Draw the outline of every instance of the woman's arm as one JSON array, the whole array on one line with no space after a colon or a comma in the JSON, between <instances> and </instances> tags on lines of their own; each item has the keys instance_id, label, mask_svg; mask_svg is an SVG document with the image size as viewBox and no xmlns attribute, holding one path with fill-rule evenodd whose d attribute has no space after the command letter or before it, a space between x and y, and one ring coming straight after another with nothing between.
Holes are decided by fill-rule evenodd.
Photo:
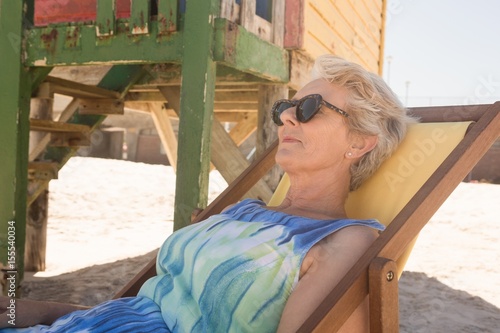
<instances>
[{"instance_id":1,"label":"woman's arm","mask_svg":"<svg viewBox=\"0 0 500 333\"><path fill-rule=\"evenodd\" d=\"M377 236L377 232L370 228L362 226L351 226L340 230L329 236L314 246L307 255L301 268L301 276L297 285L288 300L280 321L278 332L296 332L304 322L330 292L373 242ZM339 332L360 333L369 332L368 297L355 311L343 326Z\"/></svg>"},{"instance_id":2,"label":"woman's arm","mask_svg":"<svg viewBox=\"0 0 500 333\"><path fill-rule=\"evenodd\" d=\"M50 325L58 318L68 313L78 310L87 309L88 307L63 303L27 300L25 299L12 299L8 297L0 297L0 328L11 327L27 327L39 324ZM11 324L15 322L14 326ZM14 306L14 311L13 308L12 303ZM12 300L16 301L13 303Z\"/></svg>"}]
</instances>

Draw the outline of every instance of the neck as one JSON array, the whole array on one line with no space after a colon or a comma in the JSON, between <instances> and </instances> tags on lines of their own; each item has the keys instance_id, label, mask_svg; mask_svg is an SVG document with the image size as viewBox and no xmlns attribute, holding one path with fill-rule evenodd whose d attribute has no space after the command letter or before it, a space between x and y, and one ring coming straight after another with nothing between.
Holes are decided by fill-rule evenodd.
<instances>
[{"instance_id":1,"label":"neck","mask_svg":"<svg viewBox=\"0 0 500 333\"><path fill-rule=\"evenodd\" d=\"M337 177L331 174L331 170L327 174L321 175L300 174L300 175L289 174L290 180L290 187L283 202L274 209L295 215L319 219L345 218L346 214L344 206L349 190L349 177Z\"/></svg>"}]
</instances>

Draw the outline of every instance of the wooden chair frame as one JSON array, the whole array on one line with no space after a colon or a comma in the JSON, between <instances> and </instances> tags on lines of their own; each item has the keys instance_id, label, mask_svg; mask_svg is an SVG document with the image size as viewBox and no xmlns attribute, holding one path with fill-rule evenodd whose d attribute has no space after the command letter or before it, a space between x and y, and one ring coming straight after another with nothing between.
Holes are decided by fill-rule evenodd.
<instances>
[{"instance_id":1,"label":"wooden chair frame","mask_svg":"<svg viewBox=\"0 0 500 333\"><path fill-rule=\"evenodd\" d=\"M370 318L371 332L398 332L399 325L397 269L395 262L401 255L406 247L417 235L453 191L466 177L476 164L500 135L500 102L486 105L411 108L409 112L420 118L420 122L441 122L474 121L463 139L389 225L386 229L330 293L297 332L336 332L364 299L370 293ZM214 214L218 213L225 207L238 201L274 164L274 158L277 148L277 141L268 150L235 180L225 191L197 216L194 222L201 221ZM151 260L114 298L136 295L142 284L150 277L155 275L155 260Z\"/></svg>"}]
</instances>

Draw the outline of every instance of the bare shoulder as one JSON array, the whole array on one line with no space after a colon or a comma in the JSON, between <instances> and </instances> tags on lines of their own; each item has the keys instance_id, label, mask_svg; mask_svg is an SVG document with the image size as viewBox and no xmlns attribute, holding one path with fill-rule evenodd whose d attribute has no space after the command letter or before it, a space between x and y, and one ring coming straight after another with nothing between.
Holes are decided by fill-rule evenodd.
<instances>
[{"instance_id":1,"label":"bare shoulder","mask_svg":"<svg viewBox=\"0 0 500 333\"><path fill-rule=\"evenodd\" d=\"M378 231L372 228L365 226L357 225L353 225L341 229L325 238L325 242L326 242L332 246L335 246L335 244L351 244L351 246L361 246L364 244L370 245L378 236Z\"/></svg>"},{"instance_id":2,"label":"bare shoulder","mask_svg":"<svg viewBox=\"0 0 500 333\"><path fill-rule=\"evenodd\" d=\"M313 246L306 256L300 273L304 274L312 266L318 265L323 266L337 265L347 267L353 264L365 252L378 236L377 230L364 226L351 226L340 229L328 236Z\"/></svg>"},{"instance_id":3,"label":"bare shoulder","mask_svg":"<svg viewBox=\"0 0 500 333\"><path fill-rule=\"evenodd\" d=\"M367 248L373 243L378 236L377 230L364 226L358 226L349 226L341 229L333 233L326 237L316 245L325 249L325 247L330 251L348 250L357 252L356 250L364 251Z\"/></svg>"}]
</instances>

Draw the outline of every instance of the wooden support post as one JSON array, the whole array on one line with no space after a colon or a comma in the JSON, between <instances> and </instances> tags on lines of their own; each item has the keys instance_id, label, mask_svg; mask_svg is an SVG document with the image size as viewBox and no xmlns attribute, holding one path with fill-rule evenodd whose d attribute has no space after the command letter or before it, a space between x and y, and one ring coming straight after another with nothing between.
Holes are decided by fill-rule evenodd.
<instances>
[{"instance_id":1,"label":"wooden support post","mask_svg":"<svg viewBox=\"0 0 500 333\"><path fill-rule=\"evenodd\" d=\"M204 208L208 200L208 183L210 163L210 148L211 130L213 118L213 107L216 73L216 66L213 56L214 28L214 18L219 15L219 0L209 0L193 3L187 1L184 28L184 48L182 60L182 81L179 118L177 175L176 180L176 193L174 215L174 231L191 223L191 214L195 208Z\"/></svg>"},{"instance_id":2,"label":"wooden support post","mask_svg":"<svg viewBox=\"0 0 500 333\"><path fill-rule=\"evenodd\" d=\"M0 13L0 71L3 79L0 83L0 116L2 120L0 124L0 154L2 161L0 168L0 228L0 266L7 271L6 276L17 286L23 277L25 236L27 183L28 163L29 128L29 117L31 85L28 69L24 67L21 59L25 51L22 46L23 36L23 24L25 20L32 22L34 1L20 0L22 1L2 1ZM16 288L9 288L3 292L17 292ZM7 256L13 250L16 256ZM26 14L27 9L31 15Z\"/></svg>"},{"instance_id":3,"label":"wooden support post","mask_svg":"<svg viewBox=\"0 0 500 333\"><path fill-rule=\"evenodd\" d=\"M171 166L173 167L174 171L176 171L177 163L177 145L178 145L176 136L169 118L167 110L164 108L163 103L147 103L157 130Z\"/></svg>"},{"instance_id":4,"label":"wooden support post","mask_svg":"<svg viewBox=\"0 0 500 333\"><path fill-rule=\"evenodd\" d=\"M259 157L277 138L277 128L271 119L270 110L275 101L284 98L288 98L288 88L284 85L261 85L259 88L259 108L257 129L257 133L256 156ZM274 191L278 184L282 174L281 168L279 166L275 165L264 178L270 188Z\"/></svg>"},{"instance_id":5,"label":"wooden support post","mask_svg":"<svg viewBox=\"0 0 500 333\"><path fill-rule=\"evenodd\" d=\"M46 266L46 252L47 234L48 212L48 190L43 190L31 204L28 208L26 227L26 239L25 262L25 271L31 271L33 272L44 271Z\"/></svg>"},{"instance_id":6,"label":"wooden support post","mask_svg":"<svg viewBox=\"0 0 500 333\"><path fill-rule=\"evenodd\" d=\"M48 190L43 190L33 202L28 205L26 223L25 267L25 271L44 271L45 269L48 214ZM49 83L41 83L38 89L37 96L31 99L30 119L42 120L52 121L53 92ZM46 133L38 131L30 131L29 151L31 156L33 151L44 139ZM34 172L33 177L29 182L35 182L42 180L44 183L48 179L37 179L38 173Z\"/></svg>"},{"instance_id":7,"label":"wooden support post","mask_svg":"<svg viewBox=\"0 0 500 333\"><path fill-rule=\"evenodd\" d=\"M214 120L212 130L213 135L212 146L212 152L211 157L214 165L228 183L229 184L233 182L241 173L243 173L250 164L223 127L218 121ZM269 201L273 193L264 180L259 180L251 190L246 193L246 197L258 198L266 202Z\"/></svg>"},{"instance_id":8,"label":"wooden support post","mask_svg":"<svg viewBox=\"0 0 500 333\"><path fill-rule=\"evenodd\" d=\"M399 332L399 315L397 265L395 261L389 259L377 257L372 262L369 267L369 275L370 329L370 333L395 333Z\"/></svg>"},{"instance_id":9,"label":"wooden support post","mask_svg":"<svg viewBox=\"0 0 500 333\"><path fill-rule=\"evenodd\" d=\"M257 127L257 113L253 112L245 113L237 123L230 131L229 134L231 138L236 144L239 147L242 143L246 141L249 136L254 133Z\"/></svg>"}]
</instances>

